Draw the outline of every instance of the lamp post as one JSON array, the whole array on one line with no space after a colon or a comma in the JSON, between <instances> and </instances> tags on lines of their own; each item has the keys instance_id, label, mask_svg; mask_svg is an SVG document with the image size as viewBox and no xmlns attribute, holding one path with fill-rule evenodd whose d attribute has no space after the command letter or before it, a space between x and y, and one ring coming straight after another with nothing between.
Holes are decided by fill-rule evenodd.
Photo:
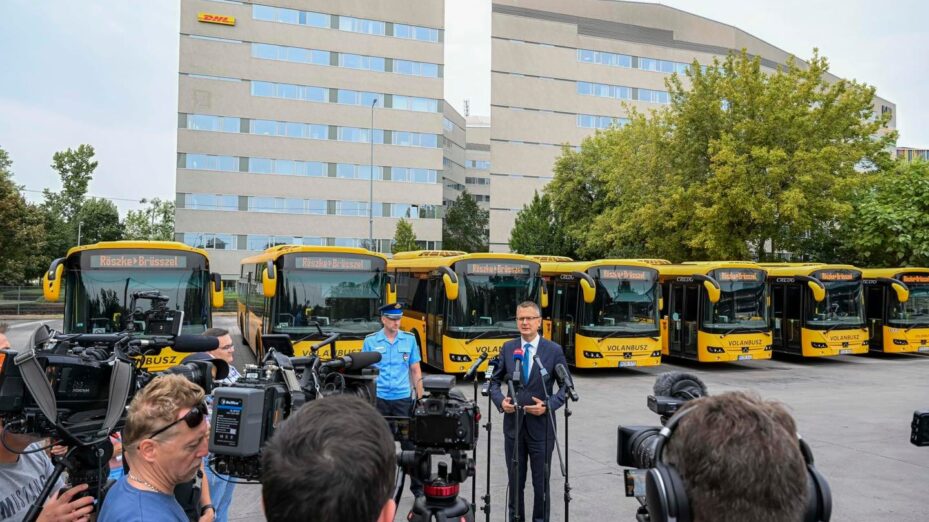
<instances>
[{"instance_id":1,"label":"lamp post","mask_svg":"<svg viewBox=\"0 0 929 522\"><path fill-rule=\"evenodd\" d=\"M378 98L374 98L371 105L371 119L369 141L370 139L370 161L369 184L369 241L368 243L369 247L372 251L376 251L373 241L373 191L374 169L374 145L375 141L374 134L374 109L378 101Z\"/></svg>"}]
</instances>

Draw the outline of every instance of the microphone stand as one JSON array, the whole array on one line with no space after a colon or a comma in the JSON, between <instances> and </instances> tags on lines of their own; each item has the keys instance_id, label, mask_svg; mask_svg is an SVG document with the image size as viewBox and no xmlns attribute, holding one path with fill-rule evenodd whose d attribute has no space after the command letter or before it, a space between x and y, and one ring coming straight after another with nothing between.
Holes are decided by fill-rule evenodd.
<instances>
[{"instance_id":1,"label":"microphone stand","mask_svg":"<svg viewBox=\"0 0 929 522\"><path fill-rule=\"evenodd\" d=\"M481 356L468 373L471 374L473 385L473 400L475 404L477 404L478 398L478 379L476 371L478 366L487 358L486 353ZM476 513L476 475L472 477L472 488L471 503L470 505L472 514ZM476 463L477 457L477 446L476 443L472 451L472 461ZM467 379L468 374L464 375ZM487 368L491 368L489 364Z\"/></svg>"},{"instance_id":2,"label":"microphone stand","mask_svg":"<svg viewBox=\"0 0 929 522\"><path fill-rule=\"evenodd\" d=\"M551 410L550 405L550 396L547 390L546 382L549 375L548 372L538 359L537 354L533 354L533 363L538 366L543 382L543 391L545 396L546 412L553 430L555 440L554 444L558 457L562 476L567 480L567 470L565 462L562 457L562 453L558 444L557 432L554 415ZM550 469L550 459L545 459L545 472L546 482L543 491L544 496L543 503L545 510L544 518L548 521L549 515L549 491ZM548 432L546 429L545 446L547 452L548 436ZM565 510L565 519L568 519L567 504Z\"/></svg>"},{"instance_id":3,"label":"microphone stand","mask_svg":"<svg viewBox=\"0 0 929 522\"><path fill-rule=\"evenodd\" d=\"M489 362L485 375L485 381L480 393L487 398L487 416L484 428L487 432L486 481L485 495L482 497L483 505L481 510L485 512L485 521L490 522L491 503L490 480L491 458L491 424L492 401L489 391L490 379L499 361L497 357ZM476 394L476 378L475 380L475 392ZM475 494L473 490L472 499ZM477 400L475 394L475 403Z\"/></svg>"},{"instance_id":4,"label":"microphone stand","mask_svg":"<svg viewBox=\"0 0 929 522\"><path fill-rule=\"evenodd\" d=\"M508 396L510 397L515 409L516 420L515 437L513 450L513 457L510 464L514 467L515 480L510 489L512 494L515 495L515 507L512 519L515 522L521 522L520 511L520 495L521 491L517 492L520 482L519 477L519 465L520 451L519 453L521 430L521 423L520 412L521 408L518 404L516 388L521 382L521 367L519 374L515 371L509 375L508 384Z\"/></svg>"}]
</instances>

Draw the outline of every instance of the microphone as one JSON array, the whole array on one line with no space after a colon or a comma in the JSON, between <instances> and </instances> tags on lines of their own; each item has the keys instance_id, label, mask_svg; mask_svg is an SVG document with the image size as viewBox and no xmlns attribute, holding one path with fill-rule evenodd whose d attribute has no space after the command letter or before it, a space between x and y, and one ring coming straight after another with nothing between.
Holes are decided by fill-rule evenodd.
<instances>
[{"instance_id":1,"label":"microphone","mask_svg":"<svg viewBox=\"0 0 929 522\"><path fill-rule=\"evenodd\" d=\"M535 365L539 368L540 374L544 383L547 378L549 374L545 367L540 363L537 354L533 354L533 361Z\"/></svg>"},{"instance_id":2,"label":"microphone","mask_svg":"<svg viewBox=\"0 0 929 522\"><path fill-rule=\"evenodd\" d=\"M700 378L695 375L684 372L666 372L659 375L656 379L653 390L655 396L671 397L683 400L689 400L709 395L706 386Z\"/></svg>"},{"instance_id":3,"label":"microphone","mask_svg":"<svg viewBox=\"0 0 929 522\"><path fill-rule=\"evenodd\" d=\"M219 347L218 337L185 334L176 336L173 341L173 345L169 345L174 351L182 353L195 353L212 351Z\"/></svg>"},{"instance_id":4,"label":"microphone","mask_svg":"<svg viewBox=\"0 0 929 522\"><path fill-rule=\"evenodd\" d=\"M575 390L573 380L565 365L560 363L555 366L555 374L560 386L565 386L566 391L572 401L577 402L579 397Z\"/></svg>"},{"instance_id":5,"label":"microphone","mask_svg":"<svg viewBox=\"0 0 929 522\"><path fill-rule=\"evenodd\" d=\"M466 381L476 377L476 374L479 366L488 358L488 354L484 351L475 362L464 375L463 380Z\"/></svg>"},{"instance_id":6,"label":"microphone","mask_svg":"<svg viewBox=\"0 0 929 522\"><path fill-rule=\"evenodd\" d=\"M522 367L524 355L523 347L518 347L513 351L514 367L514 372L513 370L512 380L517 382L521 382L522 374Z\"/></svg>"},{"instance_id":7,"label":"microphone","mask_svg":"<svg viewBox=\"0 0 929 522\"><path fill-rule=\"evenodd\" d=\"M489 392L489 388L491 383L491 378L493 374L500 362L499 355L489 361L487 368L485 372L485 380L483 385L481 391L482 396L487 396Z\"/></svg>"},{"instance_id":8,"label":"microphone","mask_svg":"<svg viewBox=\"0 0 929 522\"><path fill-rule=\"evenodd\" d=\"M365 368L381 361L381 354L377 352L353 352L340 358L330 360L321 364L319 368L340 369L344 369L349 370Z\"/></svg>"}]
</instances>

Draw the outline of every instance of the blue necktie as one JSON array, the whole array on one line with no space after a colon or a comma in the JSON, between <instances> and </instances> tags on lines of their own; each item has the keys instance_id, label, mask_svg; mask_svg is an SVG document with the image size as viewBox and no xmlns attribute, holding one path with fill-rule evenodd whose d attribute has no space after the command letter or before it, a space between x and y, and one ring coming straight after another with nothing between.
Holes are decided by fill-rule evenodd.
<instances>
[{"instance_id":1,"label":"blue necktie","mask_svg":"<svg viewBox=\"0 0 929 522\"><path fill-rule=\"evenodd\" d=\"M532 359L532 343L525 343L524 347L525 357L523 368L523 380L524 384L528 384L529 380L530 368L530 363Z\"/></svg>"}]
</instances>

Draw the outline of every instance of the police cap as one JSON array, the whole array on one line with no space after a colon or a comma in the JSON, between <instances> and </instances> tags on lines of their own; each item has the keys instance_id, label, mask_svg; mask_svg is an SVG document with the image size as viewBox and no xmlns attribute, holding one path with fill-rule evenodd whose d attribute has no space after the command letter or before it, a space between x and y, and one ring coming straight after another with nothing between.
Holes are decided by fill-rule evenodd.
<instances>
[{"instance_id":1,"label":"police cap","mask_svg":"<svg viewBox=\"0 0 929 522\"><path fill-rule=\"evenodd\" d=\"M402 317L402 313L403 305L400 303L391 303L383 306L379 308L379 311L382 316L387 317L393 319L398 319Z\"/></svg>"}]
</instances>

